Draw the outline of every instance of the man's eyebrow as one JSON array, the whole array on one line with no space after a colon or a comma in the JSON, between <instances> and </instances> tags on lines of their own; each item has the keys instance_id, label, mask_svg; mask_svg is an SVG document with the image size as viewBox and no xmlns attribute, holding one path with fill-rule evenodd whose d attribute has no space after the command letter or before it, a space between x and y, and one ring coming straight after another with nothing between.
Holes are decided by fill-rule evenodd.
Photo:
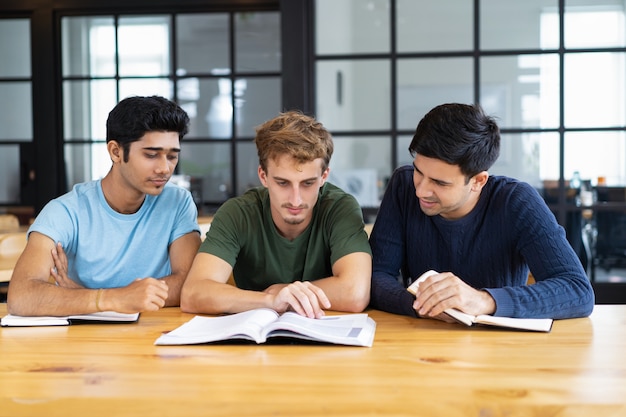
<instances>
[{"instance_id":1,"label":"man's eyebrow","mask_svg":"<svg viewBox=\"0 0 626 417\"><path fill-rule=\"evenodd\" d=\"M274 176L273 178L275 181L279 181L292 182L292 181L278 176ZM310 177L312 178L307 178L300 181L299 182L317 181L318 177Z\"/></svg>"},{"instance_id":2,"label":"man's eyebrow","mask_svg":"<svg viewBox=\"0 0 626 417\"><path fill-rule=\"evenodd\" d=\"M175 152L180 153L181 149L179 148L174 148L166 149L162 147L145 147L141 149L155 151L163 151L165 150L169 152Z\"/></svg>"},{"instance_id":3,"label":"man's eyebrow","mask_svg":"<svg viewBox=\"0 0 626 417\"><path fill-rule=\"evenodd\" d=\"M435 178L431 178L429 177L430 180L443 185L448 185L452 184L452 183L448 181ZM417 167L413 161L413 166L414 170L418 172L423 175L423 174Z\"/></svg>"}]
</instances>

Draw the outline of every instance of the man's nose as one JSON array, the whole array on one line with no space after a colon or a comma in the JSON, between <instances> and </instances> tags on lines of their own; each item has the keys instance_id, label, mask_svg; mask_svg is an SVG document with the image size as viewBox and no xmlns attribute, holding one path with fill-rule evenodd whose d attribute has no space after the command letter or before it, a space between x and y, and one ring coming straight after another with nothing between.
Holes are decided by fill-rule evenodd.
<instances>
[{"instance_id":1,"label":"man's nose","mask_svg":"<svg viewBox=\"0 0 626 417\"><path fill-rule=\"evenodd\" d=\"M156 169L157 172L162 173L169 173L171 170L171 164L166 155L163 157L159 158L158 163Z\"/></svg>"},{"instance_id":2,"label":"man's nose","mask_svg":"<svg viewBox=\"0 0 626 417\"><path fill-rule=\"evenodd\" d=\"M289 203L293 206L296 207L300 206L302 202L302 199L299 187L297 185L292 188L290 195L290 199Z\"/></svg>"},{"instance_id":3,"label":"man's nose","mask_svg":"<svg viewBox=\"0 0 626 417\"><path fill-rule=\"evenodd\" d=\"M432 195L432 190L426 183L426 181L421 180L423 181L414 181L415 189L415 196L419 198L428 197Z\"/></svg>"}]
</instances>

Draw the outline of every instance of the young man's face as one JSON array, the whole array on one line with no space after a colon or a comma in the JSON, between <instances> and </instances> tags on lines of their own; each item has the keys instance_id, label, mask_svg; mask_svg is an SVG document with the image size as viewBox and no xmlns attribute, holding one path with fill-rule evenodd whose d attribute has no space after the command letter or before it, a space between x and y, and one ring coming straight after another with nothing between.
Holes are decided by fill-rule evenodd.
<instances>
[{"instance_id":1,"label":"young man's face","mask_svg":"<svg viewBox=\"0 0 626 417\"><path fill-rule=\"evenodd\" d=\"M124 162L122 146L111 145L110 149L114 162L119 164L120 179L125 182L124 186L142 194L159 195L173 173L178 161L180 150L180 140L177 132L147 132L141 139L130 144L128 161Z\"/></svg>"},{"instance_id":2,"label":"young man's face","mask_svg":"<svg viewBox=\"0 0 626 417\"><path fill-rule=\"evenodd\" d=\"M458 165L452 165L438 159L430 158L417 154L413 162L414 171L413 180L421 210L428 216L440 215L444 218L451 220L462 218L472 210L476 204L483 186L487 180L489 174L485 171L473 176L467 184L466 178Z\"/></svg>"},{"instance_id":3,"label":"young man's face","mask_svg":"<svg viewBox=\"0 0 626 417\"><path fill-rule=\"evenodd\" d=\"M308 225L312 217L312 211L318 199L319 191L328 177L329 169L322 171L323 162L321 158L301 164L289 156L283 155L277 159L268 161L266 173L259 167L258 172L261 183L268 188L273 221L283 236L293 238L302 232Z\"/></svg>"}]
</instances>

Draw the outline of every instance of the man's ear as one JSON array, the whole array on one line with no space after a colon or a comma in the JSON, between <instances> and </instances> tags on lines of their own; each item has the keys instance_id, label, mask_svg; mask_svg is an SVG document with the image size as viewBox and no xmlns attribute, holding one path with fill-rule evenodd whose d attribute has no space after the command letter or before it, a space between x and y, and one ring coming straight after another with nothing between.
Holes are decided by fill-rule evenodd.
<instances>
[{"instance_id":1,"label":"man's ear","mask_svg":"<svg viewBox=\"0 0 626 417\"><path fill-rule=\"evenodd\" d=\"M328 166L323 172L321 177L322 181L322 185L324 185L328 178L330 172L330 168Z\"/></svg>"},{"instance_id":2,"label":"man's ear","mask_svg":"<svg viewBox=\"0 0 626 417\"><path fill-rule=\"evenodd\" d=\"M121 161L123 156L123 150L119 143L114 140L110 140L112 141L107 142L107 149L109 153L111 159L113 163Z\"/></svg>"},{"instance_id":3,"label":"man's ear","mask_svg":"<svg viewBox=\"0 0 626 417\"><path fill-rule=\"evenodd\" d=\"M260 181L263 186L267 188L267 175L260 165L258 167L258 176Z\"/></svg>"},{"instance_id":4,"label":"man's ear","mask_svg":"<svg viewBox=\"0 0 626 417\"><path fill-rule=\"evenodd\" d=\"M480 192L484 186L486 184L489 177L489 173L486 171L482 171L474 176L472 179L472 191L475 191Z\"/></svg>"}]
</instances>

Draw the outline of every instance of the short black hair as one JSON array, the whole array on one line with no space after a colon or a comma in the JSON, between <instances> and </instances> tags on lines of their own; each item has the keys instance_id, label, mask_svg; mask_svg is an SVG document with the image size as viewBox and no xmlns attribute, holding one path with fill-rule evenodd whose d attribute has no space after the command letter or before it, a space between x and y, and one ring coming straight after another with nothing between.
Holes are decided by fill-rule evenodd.
<instances>
[{"instance_id":1,"label":"short black hair","mask_svg":"<svg viewBox=\"0 0 626 417\"><path fill-rule=\"evenodd\" d=\"M128 162L128 155L131 143L137 141L148 132L158 131L163 132L178 132L180 141L188 132L189 118L186 112L174 102L163 97L154 95L155 96L131 96L120 101L110 112L106 124L106 143L113 140L119 143L124 150L124 161Z\"/></svg>"},{"instance_id":2,"label":"short black hair","mask_svg":"<svg viewBox=\"0 0 626 417\"><path fill-rule=\"evenodd\" d=\"M483 171L487 171L495 162L499 156L500 150L500 131L495 119L485 114L481 106L477 104L472 105L456 103L446 103L438 106L429 111L419 123L410 145L409 150L412 156L419 154L426 157L439 159L447 163L459 166L461 171L468 179Z\"/></svg>"}]
</instances>

